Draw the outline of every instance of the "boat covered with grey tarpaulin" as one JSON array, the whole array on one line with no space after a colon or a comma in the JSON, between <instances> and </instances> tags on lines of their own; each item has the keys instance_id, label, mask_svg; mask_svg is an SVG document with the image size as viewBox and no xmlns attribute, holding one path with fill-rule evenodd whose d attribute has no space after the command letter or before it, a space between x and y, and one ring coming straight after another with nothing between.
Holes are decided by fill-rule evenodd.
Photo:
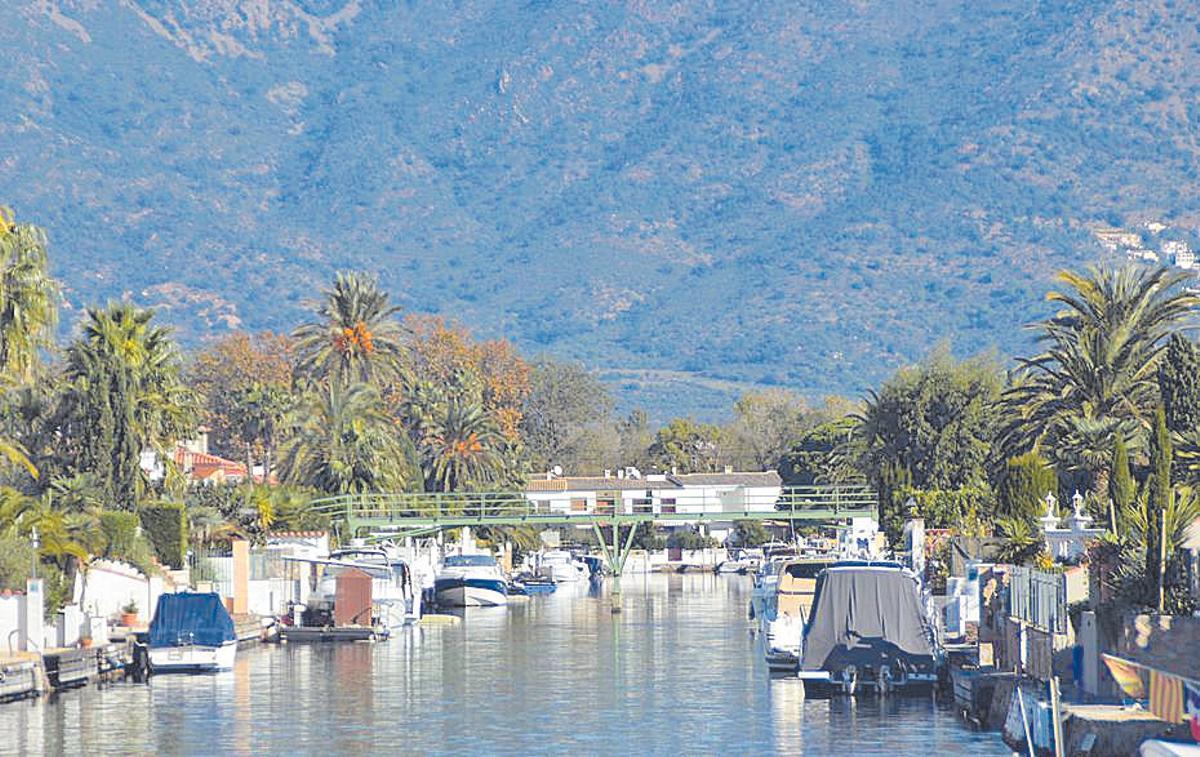
<instances>
[{"instance_id":1,"label":"boat covered with grey tarpaulin","mask_svg":"<svg viewBox=\"0 0 1200 757\"><path fill-rule=\"evenodd\" d=\"M818 575L812 611L806 624L798 675L805 681L806 691L818 694L841 692L852 694L864 688L880 690L930 690L936 681L941 657L933 627L929 621L917 576L896 562L838 562Z\"/></svg>"}]
</instances>

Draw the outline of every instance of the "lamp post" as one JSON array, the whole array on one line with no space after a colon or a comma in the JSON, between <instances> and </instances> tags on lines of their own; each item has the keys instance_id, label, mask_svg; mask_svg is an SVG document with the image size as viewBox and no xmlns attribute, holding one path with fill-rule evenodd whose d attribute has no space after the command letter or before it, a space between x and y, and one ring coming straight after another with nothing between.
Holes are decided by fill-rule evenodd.
<instances>
[{"instance_id":1,"label":"lamp post","mask_svg":"<svg viewBox=\"0 0 1200 757\"><path fill-rule=\"evenodd\" d=\"M31 575L33 579L37 580L37 574L38 552L40 545L39 536L36 527L33 528L31 537L33 549L31 559Z\"/></svg>"}]
</instances>

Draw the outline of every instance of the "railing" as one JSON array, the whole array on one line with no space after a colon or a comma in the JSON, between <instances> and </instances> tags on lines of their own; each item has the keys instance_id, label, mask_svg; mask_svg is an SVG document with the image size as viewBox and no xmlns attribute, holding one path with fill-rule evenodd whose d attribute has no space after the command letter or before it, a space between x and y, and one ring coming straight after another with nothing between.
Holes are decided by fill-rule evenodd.
<instances>
[{"instance_id":1,"label":"railing","mask_svg":"<svg viewBox=\"0 0 1200 757\"><path fill-rule=\"evenodd\" d=\"M346 495L316 500L312 506L338 520L376 525L419 526L443 521L510 522L532 519L546 523L547 519L591 521L597 519L615 518L647 520L732 519L747 515L763 519L845 518L860 515L875 515L878 503L877 495L870 487L858 484L793 487L763 491L739 487L724 490L669 488L658 488L650 481L644 489L631 487L627 480L615 480L612 492L590 492L585 496L571 497L569 492L381 493Z\"/></svg>"},{"instance_id":2,"label":"railing","mask_svg":"<svg viewBox=\"0 0 1200 757\"><path fill-rule=\"evenodd\" d=\"M1064 574L1044 572L1017 565L1012 571L1009 584L1009 616L1026 622L1039 629L1059 634L1066 633L1067 611L1065 578Z\"/></svg>"}]
</instances>

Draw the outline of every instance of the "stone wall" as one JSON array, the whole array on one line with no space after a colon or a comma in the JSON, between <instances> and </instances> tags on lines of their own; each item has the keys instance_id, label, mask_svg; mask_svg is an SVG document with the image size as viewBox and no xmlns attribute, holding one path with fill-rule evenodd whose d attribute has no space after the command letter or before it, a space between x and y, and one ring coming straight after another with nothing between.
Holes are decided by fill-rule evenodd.
<instances>
[{"instance_id":1,"label":"stone wall","mask_svg":"<svg viewBox=\"0 0 1200 757\"><path fill-rule=\"evenodd\" d=\"M1167 672L1190 678L1200 679L1200 618L1151 615L1138 615L1127 618L1124 624L1122 637L1118 641L1117 654Z\"/></svg>"}]
</instances>

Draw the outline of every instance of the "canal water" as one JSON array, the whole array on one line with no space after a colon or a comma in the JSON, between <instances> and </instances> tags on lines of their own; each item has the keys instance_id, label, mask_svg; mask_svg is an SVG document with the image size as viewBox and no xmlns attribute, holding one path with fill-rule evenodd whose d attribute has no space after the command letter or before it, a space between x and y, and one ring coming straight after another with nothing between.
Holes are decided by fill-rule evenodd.
<instances>
[{"instance_id":1,"label":"canal water","mask_svg":"<svg viewBox=\"0 0 1200 757\"><path fill-rule=\"evenodd\" d=\"M51 699L0 706L0 753L134 754L553 753L609 754L786 753L865 755L934 754L1009 754L997 736L971 732L947 709L927 699L877 699L805 701L799 681L769 678L746 617L751 579L738 576L656 574L624 578L623 613L613 616L609 595L584 584L563 586L555 595L536 597L502 608L472 609L461 625L405 629L386 643L331 646L258 646L241 649L234 672L200 676L161 676L146 685L120 684L71 692Z\"/></svg>"}]
</instances>

